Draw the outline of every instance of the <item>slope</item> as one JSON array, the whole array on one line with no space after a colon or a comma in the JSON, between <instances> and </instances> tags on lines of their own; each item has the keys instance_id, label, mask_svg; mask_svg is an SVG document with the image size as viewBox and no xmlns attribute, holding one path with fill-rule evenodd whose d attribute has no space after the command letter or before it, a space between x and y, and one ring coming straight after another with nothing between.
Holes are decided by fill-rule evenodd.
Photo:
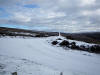
<instances>
[{"instance_id":1,"label":"slope","mask_svg":"<svg viewBox=\"0 0 100 75\"><path fill-rule=\"evenodd\" d=\"M86 52L80 51L82 52L76 51L72 51L68 49L68 51L66 51L62 48L53 46L49 44L47 40L50 40L55 37L53 37L47 38L49 37L45 38L25 38L27 39L19 38L12 38L6 37L8 38L0 38L0 55L12 57L23 59L23 58L28 60L37 62L38 63L43 65L44 66L49 67L49 68L59 72L63 72L63 75L99 75L100 73L100 55L92 54ZM51 75L53 75L52 73ZM55 73L54 75L56 75Z\"/></svg>"}]
</instances>

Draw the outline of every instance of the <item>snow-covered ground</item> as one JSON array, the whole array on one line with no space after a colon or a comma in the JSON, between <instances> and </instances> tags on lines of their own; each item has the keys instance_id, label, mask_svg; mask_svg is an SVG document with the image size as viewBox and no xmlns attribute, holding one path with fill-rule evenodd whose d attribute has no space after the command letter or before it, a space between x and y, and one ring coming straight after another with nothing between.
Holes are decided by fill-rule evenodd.
<instances>
[{"instance_id":1,"label":"snow-covered ground","mask_svg":"<svg viewBox=\"0 0 100 75\"><path fill-rule=\"evenodd\" d=\"M11 75L12 72L17 72L18 74L19 75L60 75L61 72L63 72L63 75L100 75L100 55L90 53L81 51L74 51L69 49L67 50L62 49L64 48L53 46L49 43L48 42L56 37L39 38L17 38L19 37L15 38L5 37L7 38L0 38L0 75Z\"/></svg>"},{"instance_id":2,"label":"snow-covered ground","mask_svg":"<svg viewBox=\"0 0 100 75\"><path fill-rule=\"evenodd\" d=\"M43 66L40 64L33 61L27 60L28 59L23 59L12 57L1 55L0 56L0 75L10 75L15 72L17 72L18 75L59 75L60 72L58 71L53 70L47 67Z\"/></svg>"}]
</instances>

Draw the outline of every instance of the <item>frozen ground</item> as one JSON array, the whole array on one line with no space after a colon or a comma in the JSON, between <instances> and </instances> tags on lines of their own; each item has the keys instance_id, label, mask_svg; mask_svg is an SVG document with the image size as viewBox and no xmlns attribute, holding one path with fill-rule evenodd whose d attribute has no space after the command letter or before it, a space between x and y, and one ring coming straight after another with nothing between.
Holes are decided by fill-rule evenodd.
<instances>
[{"instance_id":1,"label":"frozen ground","mask_svg":"<svg viewBox=\"0 0 100 75\"><path fill-rule=\"evenodd\" d=\"M66 50L60 47L52 46L49 42L54 39L55 39L55 37L43 38L25 38L27 39L19 38L13 38L8 37L4 38L0 38L0 75L9 75L13 72L15 71L18 72L18 75L60 75L60 72L63 72L63 75L100 75L100 55L90 53L81 51Z\"/></svg>"}]
</instances>

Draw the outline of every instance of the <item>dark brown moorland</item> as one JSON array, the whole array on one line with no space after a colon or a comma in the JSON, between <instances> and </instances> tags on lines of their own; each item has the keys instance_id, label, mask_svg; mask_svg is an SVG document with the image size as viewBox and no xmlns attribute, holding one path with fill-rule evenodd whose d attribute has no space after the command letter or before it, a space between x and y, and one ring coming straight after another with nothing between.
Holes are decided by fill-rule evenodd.
<instances>
[{"instance_id":1,"label":"dark brown moorland","mask_svg":"<svg viewBox=\"0 0 100 75\"><path fill-rule=\"evenodd\" d=\"M59 33L57 32L52 32L40 31L30 30L20 29L14 28L0 27L0 37L7 36L16 36L29 37L43 37L54 36L58 36ZM61 35L69 39L75 40L82 41L89 43L100 44L100 32L89 32L87 33L61 33Z\"/></svg>"}]
</instances>

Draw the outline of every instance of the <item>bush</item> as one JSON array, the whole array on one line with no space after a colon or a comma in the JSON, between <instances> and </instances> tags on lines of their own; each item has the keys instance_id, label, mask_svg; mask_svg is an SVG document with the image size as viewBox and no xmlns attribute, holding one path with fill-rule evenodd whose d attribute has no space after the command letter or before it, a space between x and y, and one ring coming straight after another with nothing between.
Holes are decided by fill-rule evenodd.
<instances>
[{"instance_id":1,"label":"bush","mask_svg":"<svg viewBox=\"0 0 100 75\"><path fill-rule=\"evenodd\" d=\"M59 43L57 41L53 41L52 44L55 45Z\"/></svg>"},{"instance_id":2,"label":"bush","mask_svg":"<svg viewBox=\"0 0 100 75\"><path fill-rule=\"evenodd\" d=\"M80 48L78 49L84 50L88 50L84 45L82 45L78 47Z\"/></svg>"},{"instance_id":3,"label":"bush","mask_svg":"<svg viewBox=\"0 0 100 75\"><path fill-rule=\"evenodd\" d=\"M79 49L79 46L75 45L71 45L71 49Z\"/></svg>"},{"instance_id":4,"label":"bush","mask_svg":"<svg viewBox=\"0 0 100 75\"><path fill-rule=\"evenodd\" d=\"M13 72L12 75L17 75L17 72Z\"/></svg>"},{"instance_id":5,"label":"bush","mask_svg":"<svg viewBox=\"0 0 100 75\"><path fill-rule=\"evenodd\" d=\"M63 41L58 45L63 46L68 46L69 44L69 42L65 40Z\"/></svg>"},{"instance_id":6,"label":"bush","mask_svg":"<svg viewBox=\"0 0 100 75\"><path fill-rule=\"evenodd\" d=\"M70 45L76 45L76 43L75 42L71 42Z\"/></svg>"},{"instance_id":7,"label":"bush","mask_svg":"<svg viewBox=\"0 0 100 75\"><path fill-rule=\"evenodd\" d=\"M56 39L59 40L63 40L60 38Z\"/></svg>"},{"instance_id":8,"label":"bush","mask_svg":"<svg viewBox=\"0 0 100 75\"><path fill-rule=\"evenodd\" d=\"M94 53L100 53L100 46L98 45L94 45L90 47L90 51Z\"/></svg>"},{"instance_id":9,"label":"bush","mask_svg":"<svg viewBox=\"0 0 100 75\"><path fill-rule=\"evenodd\" d=\"M45 37L45 35L43 34L39 34L35 35L35 37Z\"/></svg>"}]
</instances>

